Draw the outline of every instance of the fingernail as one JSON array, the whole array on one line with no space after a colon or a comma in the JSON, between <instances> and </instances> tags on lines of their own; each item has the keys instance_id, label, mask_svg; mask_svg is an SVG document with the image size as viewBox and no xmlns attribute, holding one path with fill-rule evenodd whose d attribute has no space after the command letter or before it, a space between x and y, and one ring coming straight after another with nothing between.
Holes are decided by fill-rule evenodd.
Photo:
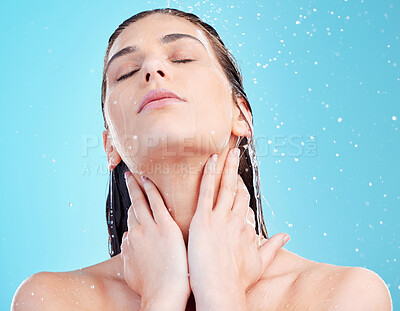
<instances>
[{"instance_id":1,"label":"fingernail","mask_svg":"<svg viewBox=\"0 0 400 311\"><path fill-rule=\"evenodd\" d=\"M283 239L283 244L285 244L290 240L290 236L286 234L283 238L282 241Z\"/></svg>"}]
</instances>

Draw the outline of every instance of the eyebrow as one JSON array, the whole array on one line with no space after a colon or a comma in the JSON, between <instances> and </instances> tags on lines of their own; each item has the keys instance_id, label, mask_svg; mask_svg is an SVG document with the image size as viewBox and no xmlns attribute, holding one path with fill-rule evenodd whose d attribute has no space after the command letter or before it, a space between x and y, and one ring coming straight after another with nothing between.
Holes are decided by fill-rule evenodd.
<instances>
[{"instance_id":1,"label":"eyebrow","mask_svg":"<svg viewBox=\"0 0 400 311\"><path fill-rule=\"evenodd\" d=\"M158 40L164 45L175 41L176 41L180 39L187 38L197 41L199 43L205 48L204 44L197 38L189 34L173 33L174 34L169 34L165 35ZM139 51L139 48L134 45L132 46L128 46L122 49L113 55L109 61L106 67L105 73L107 73L109 67L112 62L116 59L120 57L128 54L135 53Z\"/></svg>"}]
</instances>

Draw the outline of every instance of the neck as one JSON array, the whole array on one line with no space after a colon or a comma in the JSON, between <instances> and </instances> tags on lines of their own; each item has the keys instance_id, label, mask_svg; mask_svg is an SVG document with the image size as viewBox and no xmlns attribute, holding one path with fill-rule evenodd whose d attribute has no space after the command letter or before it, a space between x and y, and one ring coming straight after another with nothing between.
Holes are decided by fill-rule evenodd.
<instances>
[{"instance_id":1,"label":"neck","mask_svg":"<svg viewBox=\"0 0 400 311\"><path fill-rule=\"evenodd\" d=\"M187 247L189 229L191 220L196 210L200 187L205 164L211 155L206 154L195 157L164 157L161 162L156 164L162 169L155 169L154 160L152 169L142 173L151 180L156 186L164 202L166 208L182 232L186 247ZM218 152L217 173L214 188L214 205L219 191L219 186L226 157L229 151L234 145L234 143L228 145L220 152ZM133 173L134 176L143 190L141 179L139 174Z\"/></svg>"}]
</instances>

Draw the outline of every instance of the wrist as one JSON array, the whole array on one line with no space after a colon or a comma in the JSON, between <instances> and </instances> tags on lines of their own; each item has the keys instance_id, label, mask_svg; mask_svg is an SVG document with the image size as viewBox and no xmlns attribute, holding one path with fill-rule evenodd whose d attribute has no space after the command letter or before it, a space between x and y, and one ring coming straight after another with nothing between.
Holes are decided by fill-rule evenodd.
<instances>
[{"instance_id":1,"label":"wrist","mask_svg":"<svg viewBox=\"0 0 400 311\"><path fill-rule=\"evenodd\" d=\"M190 295L190 288L188 292L186 289L176 288L172 288L159 289L157 292L151 295L150 294L142 295L141 300L140 310L167 310L165 311L174 310L186 310L186 305Z\"/></svg>"},{"instance_id":2,"label":"wrist","mask_svg":"<svg viewBox=\"0 0 400 311\"><path fill-rule=\"evenodd\" d=\"M145 301L141 301L140 310L156 311L160 310L171 311L176 311L180 310L184 311L186 308L188 298L186 299L182 299L182 297L172 297L170 294L169 296L161 297L162 296L154 297Z\"/></svg>"},{"instance_id":3,"label":"wrist","mask_svg":"<svg viewBox=\"0 0 400 311\"><path fill-rule=\"evenodd\" d=\"M195 297L197 310L236 310L240 311L247 310L246 295L244 291L240 288L236 286L222 286L221 284L217 287L209 287L202 290L192 291Z\"/></svg>"}]
</instances>

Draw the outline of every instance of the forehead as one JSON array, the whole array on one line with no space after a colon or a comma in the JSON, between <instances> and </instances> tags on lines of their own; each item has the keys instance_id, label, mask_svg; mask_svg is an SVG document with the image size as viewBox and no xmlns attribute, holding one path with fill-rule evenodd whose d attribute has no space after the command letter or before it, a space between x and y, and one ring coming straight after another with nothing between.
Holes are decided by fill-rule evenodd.
<instances>
[{"instance_id":1,"label":"forehead","mask_svg":"<svg viewBox=\"0 0 400 311\"><path fill-rule=\"evenodd\" d=\"M136 45L140 47L149 44L159 44L159 39L164 35L172 33L179 33L188 34L197 37L209 50L209 43L207 39L200 29L190 22L184 19L179 17L156 13L145 17L135 22L122 31L111 48L108 59L110 59L115 53L129 45Z\"/></svg>"}]
</instances>

